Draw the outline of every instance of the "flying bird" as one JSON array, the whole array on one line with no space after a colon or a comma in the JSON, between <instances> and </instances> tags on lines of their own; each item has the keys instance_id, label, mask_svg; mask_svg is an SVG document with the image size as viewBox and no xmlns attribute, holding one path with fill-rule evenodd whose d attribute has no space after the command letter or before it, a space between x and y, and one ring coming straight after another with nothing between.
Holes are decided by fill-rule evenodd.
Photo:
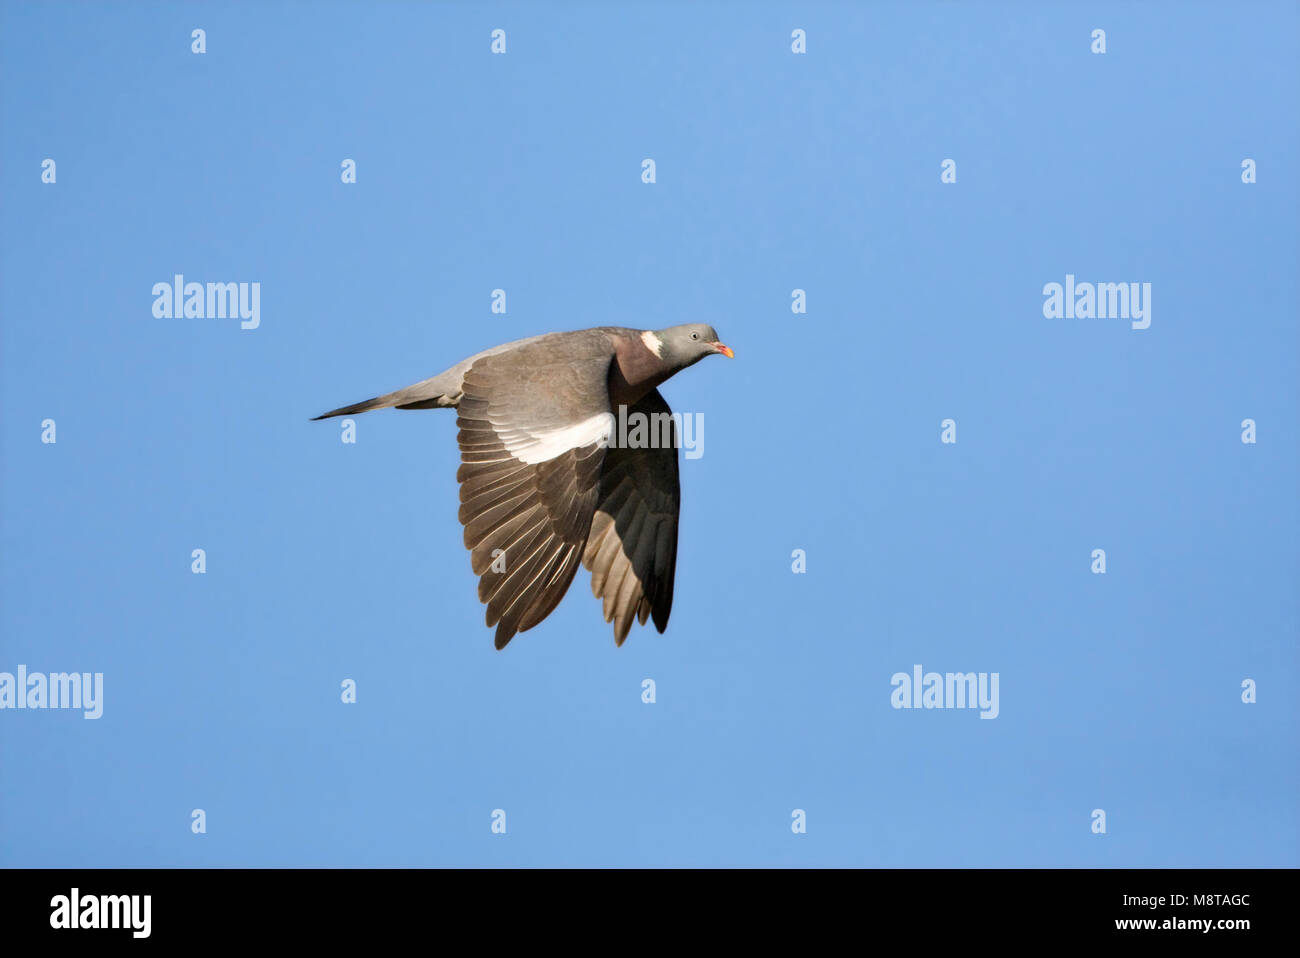
<instances>
[{"instance_id":1,"label":"flying bird","mask_svg":"<svg viewBox=\"0 0 1300 958\"><path fill-rule=\"evenodd\" d=\"M547 334L497 346L469 357L439 375L394 392L328 412L316 420L393 407L400 409L456 408L458 417L460 519L489 627L496 625L495 647L502 650L516 634L543 622L563 598L581 562L591 573L593 594L602 600L605 622L613 622L616 645L622 646L635 618L642 626L650 616L660 634L665 630L672 605L680 498L675 421L670 444L628 444L615 435L621 406L626 408L626 423L639 413L651 424L672 413L657 387L677 372L712 354L735 356L709 325L692 324L651 331L611 327Z\"/></svg>"}]
</instances>

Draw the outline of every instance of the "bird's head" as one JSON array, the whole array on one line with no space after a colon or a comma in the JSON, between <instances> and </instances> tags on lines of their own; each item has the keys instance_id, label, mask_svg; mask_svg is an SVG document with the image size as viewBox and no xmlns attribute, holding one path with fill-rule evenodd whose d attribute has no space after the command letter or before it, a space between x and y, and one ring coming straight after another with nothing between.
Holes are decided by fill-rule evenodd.
<instances>
[{"instance_id":1,"label":"bird's head","mask_svg":"<svg viewBox=\"0 0 1300 958\"><path fill-rule=\"evenodd\" d=\"M686 324L655 331L653 335L659 344L658 355L673 369L681 369L691 365L708 355L720 354L734 359L734 351L722 343L713 327L705 324Z\"/></svg>"}]
</instances>

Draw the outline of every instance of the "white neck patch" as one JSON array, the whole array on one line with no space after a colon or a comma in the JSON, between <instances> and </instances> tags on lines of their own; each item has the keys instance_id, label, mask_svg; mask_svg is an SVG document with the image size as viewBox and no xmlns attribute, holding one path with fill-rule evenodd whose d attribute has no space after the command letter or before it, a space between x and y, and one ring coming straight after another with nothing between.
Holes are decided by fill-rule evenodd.
<instances>
[{"instance_id":1,"label":"white neck patch","mask_svg":"<svg viewBox=\"0 0 1300 958\"><path fill-rule=\"evenodd\" d=\"M659 358L663 359L663 343L660 338L651 331L645 331L641 333L641 338L646 347Z\"/></svg>"}]
</instances>

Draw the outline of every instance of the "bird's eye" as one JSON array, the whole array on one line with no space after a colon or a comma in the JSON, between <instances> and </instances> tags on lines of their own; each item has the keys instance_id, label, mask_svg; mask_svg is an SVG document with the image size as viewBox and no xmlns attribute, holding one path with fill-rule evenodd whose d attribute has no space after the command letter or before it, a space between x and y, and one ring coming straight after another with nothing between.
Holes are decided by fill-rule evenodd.
<instances>
[{"instance_id":1,"label":"bird's eye","mask_svg":"<svg viewBox=\"0 0 1300 958\"><path fill-rule=\"evenodd\" d=\"M692 340L697 340L699 339L699 335L697 332L693 332L691 335Z\"/></svg>"}]
</instances>

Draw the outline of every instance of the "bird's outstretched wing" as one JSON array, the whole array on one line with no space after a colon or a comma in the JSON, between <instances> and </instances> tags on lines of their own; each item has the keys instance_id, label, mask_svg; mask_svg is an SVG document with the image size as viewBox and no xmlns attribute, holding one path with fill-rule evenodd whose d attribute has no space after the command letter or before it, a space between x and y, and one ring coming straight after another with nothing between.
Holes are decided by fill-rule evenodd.
<instances>
[{"instance_id":1,"label":"bird's outstretched wing","mask_svg":"<svg viewBox=\"0 0 1300 958\"><path fill-rule=\"evenodd\" d=\"M610 448L605 455L600 481L599 498L582 561L591 572L593 594L603 600L604 620L613 622L616 644L622 645L635 618L643 625L651 614L658 632L664 632L672 606L680 501L676 423L666 402L655 389L627 411L627 423L634 424L637 413L645 416L647 445L636 448ZM636 435L634 425L628 436Z\"/></svg>"},{"instance_id":2,"label":"bird's outstretched wing","mask_svg":"<svg viewBox=\"0 0 1300 958\"><path fill-rule=\"evenodd\" d=\"M531 343L477 360L465 373L458 412L460 512L474 572L480 576L479 599L487 605L486 624L497 626L495 646L502 649L515 634L539 624L563 598L581 561L601 489L601 470L614 426L607 389L612 350L602 348L603 337L588 350L558 349L554 342Z\"/></svg>"}]
</instances>

